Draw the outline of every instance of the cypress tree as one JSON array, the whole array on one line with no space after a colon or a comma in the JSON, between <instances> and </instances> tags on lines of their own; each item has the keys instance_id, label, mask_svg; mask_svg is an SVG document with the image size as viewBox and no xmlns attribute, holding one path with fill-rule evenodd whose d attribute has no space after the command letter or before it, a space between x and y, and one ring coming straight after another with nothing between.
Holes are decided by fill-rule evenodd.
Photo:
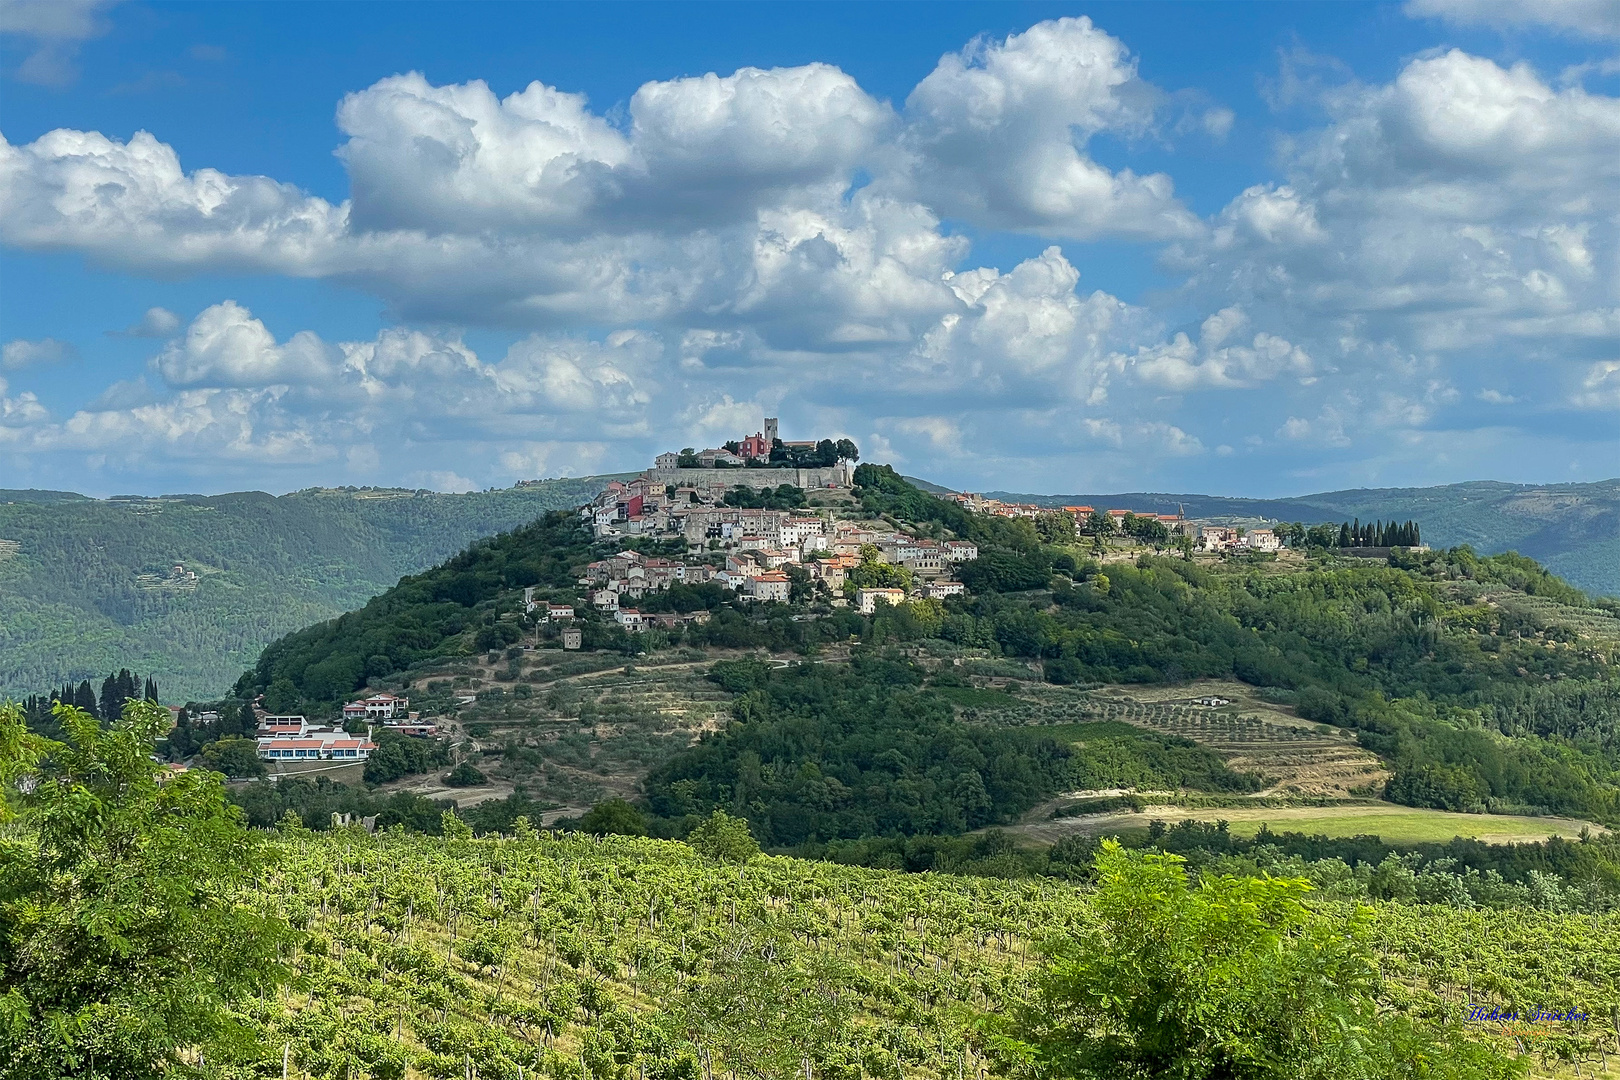
<instances>
[{"instance_id":1,"label":"cypress tree","mask_svg":"<svg viewBox=\"0 0 1620 1080\"><path fill-rule=\"evenodd\" d=\"M72 703L98 720L102 719L95 693L88 679L82 681L72 693Z\"/></svg>"},{"instance_id":2,"label":"cypress tree","mask_svg":"<svg viewBox=\"0 0 1620 1080\"><path fill-rule=\"evenodd\" d=\"M1351 546L1351 538L1350 529L1348 523L1342 523L1341 526L1338 539L1338 546L1342 548L1347 548Z\"/></svg>"},{"instance_id":3,"label":"cypress tree","mask_svg":"<svg viewBox=\"0 0 1620 1080\"><path fill-rule=\"evenodd\" d=\"M100 713L102 717L113 718L121 715L121 704L118 693L118 684L116 676L110 673L102 683L99 699Z\"/></svg>"}]
</instances>

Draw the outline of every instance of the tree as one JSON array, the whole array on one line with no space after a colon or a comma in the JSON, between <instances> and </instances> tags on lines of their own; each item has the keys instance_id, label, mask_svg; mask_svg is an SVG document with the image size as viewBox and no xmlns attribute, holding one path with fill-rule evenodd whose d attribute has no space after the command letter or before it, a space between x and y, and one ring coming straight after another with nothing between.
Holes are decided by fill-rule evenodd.
<instances>
[{"instance_id":1,"label":"tree","mask_svg":"<svg viewBox=\"0 0 1620 1080\"><path fill-rule=\"evenodd\" d=\"M758 843L754 838L745 819L734 817L717 808L709 818L700 823L688 836L686 842L705 857L719 862L745 864L759 853Z\"/></svg>"},{"instance_id":2,"label":"tree","mask_svg":"<svg viewBox=\"0 0 1620 1080\"><path fill-rule=\"evenodd\" d=\"M1179 855L1130 853L1108 840L1096 858L1098 922L1085 937L1060 944L1039 983L1035 1004L1023 1014L1019 1043L1048 1075L1126 1080L1166 1077L1297 1080L1410 1076L1457 1077L1513 1076L1514 1068L1486 1049L1460 1039L1446 1046L1401 1020L1377 1014L1377 970L1367 932L1368 909L1358 909L1343 919L1315 915L1303 900L1311 886L1303 879L1206 876L1190 888Z\"/></svg>"},{"instance_id":3,"label":"tree","mask_svg":"<svg viewBox=\"0 0 1620 1080\"><path fill-rule=\"evenodd\" d=\"M897 588L910 590L913 579L912 573L908 568L883 561L882 553L875 545L865 544L860 548L861 562L846 575L846 587L850 589L865 588Z\"/></svg>"},{"instance_id":4,"label":"tree","mask_svg":"<svg viewBox=\"0 0 1620 1080\"><path fill-rule=\"evenodd\" d=\"M253 740L234 736L217 740L206 745L202 751L202 761L205 766L232 778L253 778L265 775L267 769L257 753L257 743Z\"/></svg>"},{"instance_id":5,"label":"tree","mask_svg":"<svg viewBox=\"0 0 1620 1080\"><path fill-rule=\"evenodd\" d=\"M487 777L478 769L469 762L462 762L443 777L443 781L449 786L456 787L468 787L481 785L487 782Z\"/></svg>"},{"instance_id":6,"label":"tree","mask_svg":"<svg viewBox=\"0 0 1620 1080\"><path fill-rule=\"evenodd\" d=\"M1087 519L1085 527L1086 532L1098 538L1102 538L1112 535L1116 530L1116 526L1112 516L1100 510L1093 510Z\"/></svg>"},{"instance_id":7,"label":"tree","mask_svg":"<svg viewBox=\"0 0 1620 1080\"><path fill-rule=\"evenodd\" d=\"M75 707L84 711L94 718L101 719L102 715L99 711L96 697L89 681L84 679L79 685L70 699L64 696L65 701L70 701Z\"/></svg>"},{"instance_id":8,"label":"tree","mask_svg":"<svg viewBox=\"0 0 1620 1080\"><path fill-rule=\"evenodd\" d=\"M106 731L87 711L60 704L55 713L68 738L61 743L30 734L16 705L0 705L0 776L17 811L0 852L0 1076L8 1080L44 1080L57 1077L154 1078L183 1071L182 1053L214 1059L252 1050L252 1032L237 1019L232 1007L281 984L288 973L280 958L293 936L281 919L240 900L267 858L262 841L243 827L241 812L226 801L220 775L201 769L171 777L150 759L156 739L168 728L168 713L155 703L135 699Z\"/></svg>"},{"instance_id":9,"label":"tree","mask_svg":"<svg viewBox=\"0 0 1620 1080\"><path fill-rule=\"evenodd\" d=\"M1336 526L1329 524L1319 524L1310 527L1306 532L1306 542L1309 546L1326 548L1337 546L1340 533L1340 529Z\"/></svg>"},{"instance_id":10,"label":"tree","mask_svg":"<svg viewBox=\"0 0 1620 1080\"><path fill-rule=\"evenodd\" d=\"M814 595L816 583L811 577L808 571L800 565L789 563L784 568L789 579L789 601L796 604L807 603Z\"/></svg>"},{"instance_id":11,"label":"tree","mask_svg":"<svg viewBox=\"0 0 1620 1080\"><path fill-rule=\"evenodd\" d=\"M296 686L288 676L281 676L274 680L265 691L263 706L271 715L285 715L290 714L299 707L300 697Z\"/></svg>"},{"instance_id":12,"label":"tree","mask_svg":"<svg viewBox=\"0 0 1620 1080\"><path fill-rule=\"evenodd\" d=\"M1074 517L1065 510L1040 514L1036 520L1036 528L1044 542L1050 544L1073 544L1076 534L1076 523Z\"/></svg>"},{"instance_id":13,"label":"tree","mask_svg":"<svg viewBox=\"0 0 1620 1080\"><path fill-rule=\"evenodd\" d=\"M860 453L856 444L847 438L841 438L835 442L836 455L839 460L858 462L860 458Z\"/></svg>"},{"instance_id":14,"label":"tree","mask_svg":"<svg viewBox=\"0 0 1620 1080\"><path fill-rule=\"evenodd\" d=\"M597 803L579 819L578 827L580 831L596 835L612 835L641 836L647 834L647 821L644 813L622 798L614 798Z\"/></svg>"}]
</instances>

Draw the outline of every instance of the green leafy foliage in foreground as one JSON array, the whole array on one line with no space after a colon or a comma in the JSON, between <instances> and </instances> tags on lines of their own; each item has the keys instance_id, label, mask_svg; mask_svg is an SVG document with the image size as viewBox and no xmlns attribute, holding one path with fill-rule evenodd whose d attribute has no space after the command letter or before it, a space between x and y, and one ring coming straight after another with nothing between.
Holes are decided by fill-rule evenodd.
<instances>
[{"instance_id":1,"label":"green leafy foliage in foreground","mask_svg":"<svg viewBox=\"0 0 1620 1080\"><path fill-rule=\"evenodd\" d=\"M64 1076L132 1080L169 1074L185 1065L181 1052L227 1057L254 1054L253 1030L231 1014L228 1006L277 986L287 927L246 889L263 863L263 840L241 827L239 812L225 801L219 774L201 770L164 778L148 756L169 718L154 702L129 701L119 722L105 730L86 712L59 706L57 717L69 740L60 743L27 733L18 707L0 704L0 774L7 796L0 820L0 1076L10 1080L55 1080Z\"/></svg>"},{"instance_id":2,"label":"green leafy foliage in foreground","mask_svg":"<svg viewBox=\"0 0 1620 1080\"><path fill-rule=\"evenodd\" d=\"M1285 1076L1299 1080L1351 1080L1393 1076L1455 1077L1511 1076L1522 1072L1484 1047L1423 1032L1405 1018L1378 1014L1378 975L1367 931L1372 909L1352 908L1331 917L1314 911L1305 902L1311 886L1301 879L1206 876L1192 888L1176 855L1128 853L1112 842L1099 853L1093 920L1080 935L1055 943L1053 965L1039 978L1034 999L1021 1009L1023 1024L1009 1043L1042 1075L1118 1080Z\"/></svg>"},{"instance_id":3,"label":"green leafy foliage in foreground","mask_svg":"<svg viewBox=\"0 0 1620 1080\"><path fill-rule=\"evenodd\" d=\"M212 698L276 637L359 605L407 575L446 558L478 538L521 525L552 509L584 503L610 478L602 476L462 495L402 491L310 490L277 497L258 492L98 500L73 496L46 501L38 493L0 492L0 537L21 545L14 558L0 558L0 689L18 697L125 666L152 674L175 700ZM171 576L176 564L199 576L194 584Z\"/></svg>"}]
</instances>

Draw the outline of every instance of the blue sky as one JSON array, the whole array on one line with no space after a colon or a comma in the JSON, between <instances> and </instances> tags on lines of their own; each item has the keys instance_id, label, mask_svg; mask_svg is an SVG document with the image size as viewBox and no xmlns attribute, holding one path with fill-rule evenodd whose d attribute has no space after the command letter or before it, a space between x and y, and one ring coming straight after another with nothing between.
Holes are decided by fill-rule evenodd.
<instances>
[{"instance_id":1,"label":"blue sky","mask_svg":"<svg viewBox=\"0 0 1620 1080\"><path fill-rule=\"evenodd\" d=\"M538 476L639 468L655 450L735 438L780 414L785 436L849 435L874 459L957 486L1059 491L1146 489L1258 495L1491 478L1530 482L1601 479L1620 473L1620 20L1613 4L1414 0L1406 4L496 5L25 3L0 2L0 486L57 486L95 494L379 483L464 490Z\"/></svg>"}]
</instances>

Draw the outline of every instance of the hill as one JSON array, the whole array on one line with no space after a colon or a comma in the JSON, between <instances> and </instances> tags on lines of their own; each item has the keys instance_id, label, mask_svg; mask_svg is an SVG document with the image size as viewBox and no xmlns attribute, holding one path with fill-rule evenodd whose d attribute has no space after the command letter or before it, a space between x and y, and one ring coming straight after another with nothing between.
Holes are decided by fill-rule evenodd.
<instances>
[{"instance_id":1,"label":"hill","mask_svg":"<svg viewBox=\"0 0 1620 1080\"><path fill-rule=\"evenodd\" d=\"M588 477L464 495L377 489L317 489L275 497L260 492L91 499L73 493L0 490L0 694L20 696L127 667L155 677L168 700L216 695L270 642L289 631L352 609L409 573L433 565L478 538L530 521L549 510L585 502L608 478Z\"/></svg>"},{"instance_id":2,"label":"hill","mask_svg":"<svg viewBox=\"0 0 1620 1080\"><path fill-rule=\"evenodd\" d=\"M669 612L667 625L634 633L587 601L578 583L585 565L617 549L562 512L474 546L339 619L307 628L270 646L234 689L271 711L327 716L363 688L406 690L490 780L489 792L431 790L436 797L488 797L516 792L579 810L613 794L638 800L653 830L674 836L717 807L745 814L762 842L779 850L877 837L926 837L1015 824L1075 791L1194 792L1205 798L1327 799L1352 817L1367 797L1446 812L1555 815L1620 825L1620 618L1521 556L1399 551L1387 561L1345 558L1320 549L1241 557L1170 557L1124 538L1104 545L1041 531L1060 522L975 515L923 493L884 467L860 466L855 506L828 526L870 532L895 521L911 531L972 539L979 555L955 571L970 593L859 612L811 589L788 602L754 603L712 583L645 592L636 618ZM526 588L539 600L573 605L585 652L563 652L556 627L523 614ZM686 546L637 537L643 550L683 556ZM878 578L902 569L871 561L850 572Z\"/></svg>"},{"instance_id":3,"label":"hill","mask_svg":"<svg viewBox=\"0 0 1620 1080\"><path fill-rule=\"evenodd\" d=\"M1184 494L1134 493L1051 495L986 492L989 497L1046 506L1087 505L1174 514L1180 506L1192 518L1263 518L1308 524L1349 520L1420 520L1425 541L1437 548L1468 544L1487 555L1511 550L1534 558L1562 577L1594 594L1620 596L1620 479L1581 484L1521 485L1485 481L1421 488L1358 489L1267 500Z\"/></svg>"},{"instance_id":4,"label":"hill","mask_svg":"<svg viewBox=\"0 0 1620 1080\"><path fill-rule=\"evenodd\" d=\"M168 699L216 695L264 645L284 633L358 606L405 575L422 570L478 538L520 525L549 510L583 502L609 477L588 477L514 489L458 495L384 490L315 490L274 497L259 493L94 499L70 492L0 489L0 694L24 695L125 667L155 676ZM1333 521L1354 517L1421 521L1433 546L1468 543L1484 553L1518 549L1590 592L1620 596L1620 480L1595 484L1528 487L1485 482L1430 488L1347 491L1271 501L1144 493L1048 496L989 494L1052 506L1082 503L1167 513L1182 505L1191 516ZM948 489L913 479L918 489L938 495ZM177 564L198 575L195 583L171 573Z\"/></svg>"}]
</instances>

